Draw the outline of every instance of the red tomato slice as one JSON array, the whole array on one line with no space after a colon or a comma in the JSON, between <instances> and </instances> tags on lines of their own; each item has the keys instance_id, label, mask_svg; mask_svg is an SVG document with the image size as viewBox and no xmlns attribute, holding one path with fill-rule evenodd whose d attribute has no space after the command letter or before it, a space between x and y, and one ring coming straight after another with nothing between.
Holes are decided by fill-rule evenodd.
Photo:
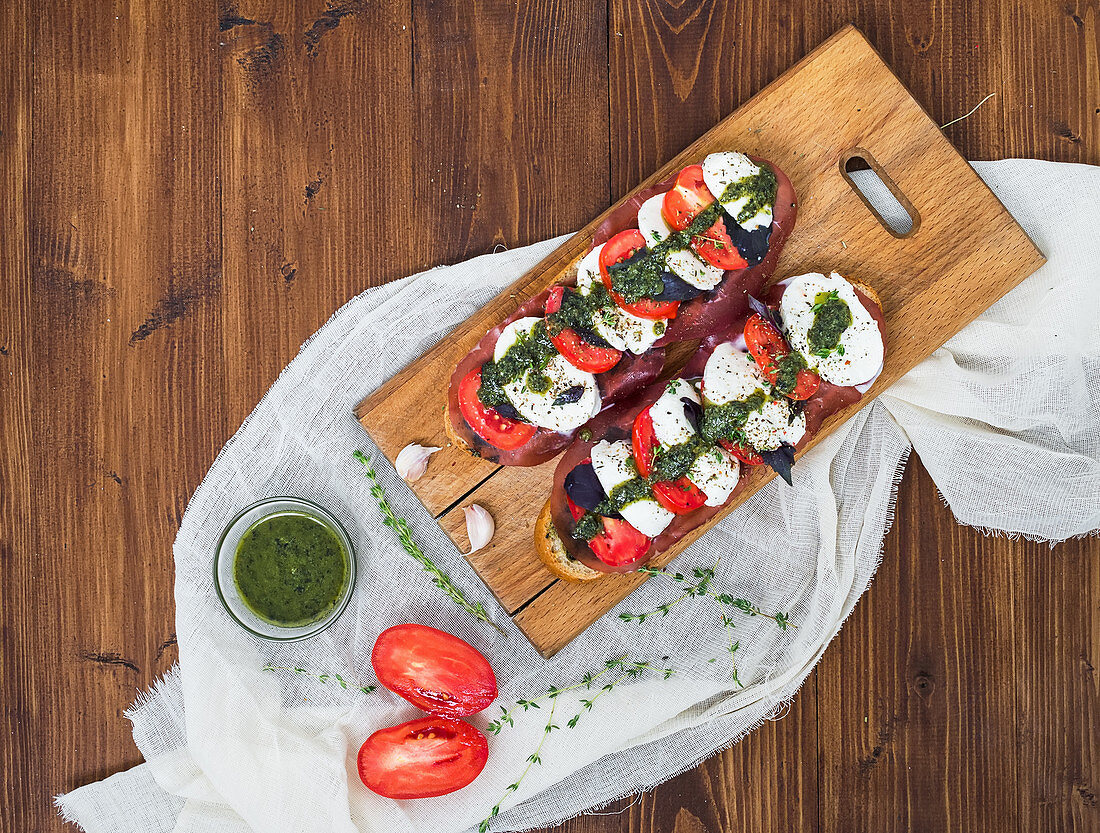
<instances>
[{"instance_id":1,"label":"red tomato slice","mask_svg":"<svg viewBox=\"0 0 1100 833\"><path fill-rule=\"evenodd\" d=\"M359 775L364 785L373 792L392 799L412 799L434 797L449 794L470 784L483 770L488 756L488 745L485 736L475 728L460 720L437 716L430 716L376 731L364 743L359 751L357 760Z\"/></svg>"},{"instance_id":2,"label":"red tomato slice","mask_svg":"<svg viewBox=\"0 0 1100 833\"><path fill-rule=\"evenodd\" d=\"M662 204L662 214L666 222L675 230L686 230L697 215L716 200L704 183L702 166L697 164L684 168L678 175L673 188L665 194Z\"/></svg>"},{"instance_id":3,"label":"red tomato slice","mask_svg":"<svg viewBox=\"0 0 1100 833\"><path fill-rule=\"evenodd\" d=\"M572 329L564 328L557 335L550 334L551 341L566 360L579 370L594 373L601 373L612 369L622 357L622 352L610 347L601 347L589 344ZM557 312L561 309L565 288L561 286L555 286L551 290L545 306L547 316Z\"/></svg>"},{"instance_id":4,"label":"red tomato slice","mask_svg":"<svg viewBox=\"0 0 1100 833\"><path fill-rule=\"evenodd\" d=\"M796 382L792 391L786 394L788 398L798 401L805 400L814 394L820 386L821 380L819 375L815 372L808 369L804 369L799 371L796 375Z\"/></svg>"},{"instance_id":5,"label":"red tomato slice","mask_svg":"<svg viewBox=\"0 0 1100 833\"><path fill-rule=\"evenodd\" d=\"M737 270L745 268L748 264L736 247L727 231L724 219L719 218L711 228L703 235L697 235L692 238L692 246L696 253L710 264L724 270Z\"/></svg>"},{"instance_id":6,"label":"red tomato slice","mask_svg":"<svg viewBox=\"0 0 1100 833\"><path fill-rule=\"evenodd\" d=\"M609 269L611 265L627 259L640 249L645 247L645 240L640 231L634 228L620 233L609 240L601 251L599 261L602 281L617 305L635 316L649 320L669 319L675 316L679 306L678 301L660 301L644 298L630 304L612 289L612 282Z\"/></svg>"},{"instance_id":7,"label":"red tomato slice","mask_svg":"<svg viewBox=\"0 0 1100 833\"><path fill-rule=\"evenodd\" d=\"M719 444L739 460L748 465L760 465L764 463L763 459L755 449L724 439L720 439Z\"/></svg>"},{"instance_id":8,"label":"red tomato slice","mask_svg":"<svg viewBox=\"0 0 1100 833\"><path fill-rule=\"evenodd\" d=\"M692 512L705 504L706 496L696 485L685 476L675 481L660 482L653 485L652 490L658 503L675 514L684 514Z\"/></svg>"},{"instance_id":9,"label":"red tomato slice","mask_svg":"<svg viewBox=\"0 0 1100 833\"><path fill-rule=\"evenodd\" d=\"M535 426L505 417L479 400L477 392L481 384L481 370L479 368L468 373L459 386L458 398L460 411L463 417L477 435L493 446L502 450L513 450L529 442L536 432Z\"/></svg>"},{"instance_id":10,"label":"red tomato slice","mask_svg":"<svg viewBox=\"0 0 1100 833\"><path fill-rule=\"evenodd\" d=\"M761 373L769 383L774 384L778 376L779 362L789 354L790 350L781 334L772 323L766 320L760 315L755 313L746 320L744 333L747 349L754 359Z\"/></svg>"},{"instance_id":11,"label":"red tomato slice","mask_svg":"<svg viewBox=\"0 0 1100 833\"><path fill-rule=\"evenodd\" d=\"M647 478L652 470L652 465L655 454L655 448L658 444L656 439L649 406L635 417L632 432L632 448L636 466L640 475Z\"/></svg>"},{"instance_id":12,"label":"red tomato slice","mask_svg":"<svg viewBox=\"0 0 1100 833\"><path fill-rule=\"evenodd\" d=\"M761 373L770 383L775 384L779 370L779 364L791 351L784 338L775 326L758 314L754 314L746 322L744 336L748 351L753 357ZM821 382L818 374L808 368L797 372L794 389L784 395L793 400L806 400L815 393Z\"/></svg>"},{"instance_id":13,"label":"red tomato slice","mask_svg":"<svg viewBox=\"0 0 1100 833\"><path fill-rule=\"evenodd\" d=\"M598 559L609 566L617 567L628 565L644 558L649 549L650 539L624 520L604 517L603 522L604 531L588 542L590 548ZM575 521L584 515L585 510L578 506L566 496L567 505Z\"/></svg>"},{"instance_id":14,"label":"red tomato slice","mask_svg":"<svg viewBox=\"0 0 1100 833\"><path fill-rule=\"evenodd\" d=\"M379 636L372 651L371 662L378 681L384 686L424 711L441 716L460 717L476 713L488 707L497 696L497 685L494 673L487 660L473 647L461 639L443 631L417 624L403 624L389 628Z\"/></svg>"}]
</instances>

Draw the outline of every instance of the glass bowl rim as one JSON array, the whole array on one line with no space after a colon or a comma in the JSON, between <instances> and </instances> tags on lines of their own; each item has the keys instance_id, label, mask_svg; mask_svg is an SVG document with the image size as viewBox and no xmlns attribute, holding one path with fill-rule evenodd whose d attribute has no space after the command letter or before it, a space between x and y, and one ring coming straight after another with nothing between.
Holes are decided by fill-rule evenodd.
<instances>
[{"instance_id":1,"label":"glass bowl rim","mask_svg":"<svg viewBox=\"0 0 1100 833\"><path fill-rule=\"evenodd\" d=\"M357 559L354 546L345 528L332 512L310 499L286 495L278 495L261 499L246 506L236 513L223 530L216 544L213 561L213 579L217 595L229 617L247 632L259 638L276 642L292 642L314 637L330 627L343 613L349 604L353 593L356 580ZM285 636L277 636L260 632L239 617L232 609L225 597L219 575L219 569L226 540L233 529L247 514L265 505L286 502L299 505L301 513L314 516L334 531L346 551L348 568L347 585L338 602L328 616L311 625L300 626L307 629L303 632ZM263 514L249 525L249 529L265 518L278 514L279 510ZM295 511L292 506L285 511ZM231 557L237 558L235 551Z\"/></svg>"}]
</instances>

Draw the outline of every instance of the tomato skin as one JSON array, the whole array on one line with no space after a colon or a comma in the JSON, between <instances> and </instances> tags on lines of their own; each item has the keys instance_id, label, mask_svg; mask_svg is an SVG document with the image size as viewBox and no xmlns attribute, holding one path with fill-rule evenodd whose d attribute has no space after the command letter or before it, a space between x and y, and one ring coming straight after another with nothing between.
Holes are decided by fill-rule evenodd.
<instances>
[{"instance_id":1,"label":"tomato skin","mask_svg":"<svg viewBox=\"0 0 1100 833\"><path fill-rule=\"evenodd\" d=\"M463 417L477 435L490 444L502 450L513 450L529 442L537 431L535 426L505 417L495 410L483 404L477 396L477 392L481 384L481 368L469 372L460 383L458 395L459 408Z\"/></svg>"},{"instance_id":2,"label":"tomato skin","mask_svg":"<svg viewBox=\"0 0 1100 833\"><path fill-rule=\"evenodd\" d=\"M740 461L748 465L762 465L764 461L758 452L754 449L722 438L718 443Z\"/></svg>"},{"instance_id":3,"label":"tomato skin","mask_svg":"<svg viewBox=\"0 0 1100 833\"><path fill-rule=\"evenodd\" d=\"M654 496L658 503L675 514L687 514L705 505L706 497L697 485L685 476L675 481L658 482L652 486Z\"/></svg>"},{"instance_id":4,"label":"tomato skin","mask_svg":"<svg viewBox=\"0 0 1100 833\"><path fill-rule=\"evenodd\" d=\"M411 623L394 626L381 633L372 650L371 661L376 677L381 684L424 711L440 716L457 717L471 715L488 707L497 696L496 678L488 661L473 647L459 638L435 628Z\"/></svg>"},{"instance_id":5,"label":"tomato skin","mask_svg":"<svg viewBox=\"0 0 1100 833\"><path fill-rule=\"evenodd\" d=\"M601 251L599 261L601 278L611 297L619 307L638 317L650 320L660 320L674 317L679 307L679 301L660 301L644 298L632 303L626 302L621 295L613 290L609 266L627 259L646 245L644 237L638 229L629 229L616 235L609 240Z\"/></svg>"},{"instance_id":6,"label":"tomato skin","mask_svg":"<svg viewBox=\"0 0 1100 833\"><path fill-rule=\"evenodd\" d=\"M685 167L679 174L672 189L664 195L662 206L662 214L666 222L675 230L681 231L688 228L696 216L716 200L704 183L702 165L696 164Z\"/></svg>"},{"instance_id":7,"label":"tomato skin","mask_svg":"<svg viewBox=\"0 0 1100 833\"><path fill-rule=\"evenodd\" d=\"M650 548L650 539L624 520L603 517L603 531L588 542L589 547L599 560L611 567L622 567L638 561L644 558ZM586 512L566 496L567 505L575 521L579 520Z\"/></svg>"},{"instance_id":8,"label":"tomato skin","mask_svg":"<svg viewBox=\"0 0 1100 833\"><path fill-rule=\"evenodd\" d=\"M474 727L460 720L437 716L429 716L374 732L362 745L357 756L357 766L361 782L372 792L393 799L413 799L443 796L469 785L483 771L488 755L488 744L484 735Z\"/></svg>"},{"instance_id":9,"label":"tomato skin","mask_svg":"<svg viewBox=\"0 0 1100 833\"><path fill-rule=\"evenodd\" d=\"M632 431L632 451L639 474L643 477L648 477L651 471L657 443L649 406L637 415L634 421Z\"/></svg>"},{"instance_id":10,"label":"tomato skin","mask_svg":"<svg viewBox=\"0 0 1100 833\"><path fill-rule=\"evenodd\" d=\"M573 329L565 328L556 334L550 333L551 341L566 360L579 370L594 373L602 373L611 369L621 360L622 352L611 347L601 347L590 344L582 338ZM546 316L552 315L560 310L566 289L560 285L552 288L545 306Z\"/></svg>"}]
</instances>

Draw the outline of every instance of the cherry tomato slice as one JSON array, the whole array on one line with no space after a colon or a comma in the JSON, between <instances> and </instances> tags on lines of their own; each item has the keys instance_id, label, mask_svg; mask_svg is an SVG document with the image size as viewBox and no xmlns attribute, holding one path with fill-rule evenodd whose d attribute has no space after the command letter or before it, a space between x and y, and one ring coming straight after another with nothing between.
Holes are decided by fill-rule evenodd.
<instances>
[{"instance_id":1,"label":"cherry tomato slice","mask_svg":"<svg viewBox=\"0 0 1100 833\"><path fill-rule=\"evenodd\" d=\"M697 486L685 476L675 481L658 482L651 487L657 502L675 514L684 514L692 512L705 504L706 496Z\"/></svg>"},{"instance_id":2,"label":"cherry tomato slice","mask_svg":"<svg viewBox=\"0 0 1100 833\"><path fill-rule=\"evenodd\" d=\"M466 375L460 384L458 395L460 413L477 435L493 446L502 450L513 450L529 442L536 432L535 426L505 417L479 400L477 393L481 383L481 371L479 367Z\"/></svg>"},{"instance_id":3,"label":"cherry tomato slice","mask_svg":"<svg viewBox=\"0 0 1100 833\"><path fill-rule=\"evenodd\" d=\"M589 547L598 559L609 566L616 567L628 565L644 558L650 548L650 539L624 520L603 517L603 531L588 542ZM586 512L567 497L567 505L575 521L579 520Z\"/></svg>"},{"instance_id":4,"label":"cherry tomato slice","mask_svg":"<svg viewBox=\"0 0 1100 833\"><path fill-rule=\"evenodd\" d=\"M711 228L703 235L697 235L692 238L692 246L696 253L711 265L724 270L739 270L748 266L747 262L737 249L727 231L725 222L723 218L719 218Z\"/></svg>"},{"instance_id":5,"label":"cherry tomato slice","mask_svg":"<svg viewBox=\"0 0 1100 833\"><path fill-rule=\"evenodd\" d=\"M614 264L627 259L640 249L645 247L645 240L640 231L636 229L631 229L622 232L609 240L601 251L599 261L602 281L617 305L635 316L649 320L660 320L674 317L679 307L679 301L660 301L644 298L632 303L626 302L618 293L613 290L609 267Z\"/></svg>"},{"instance_id":6,"label":"cherry tomato slice","mask_svg":"<svg viewBox=\"0 0 1100 833\"><path fill-rule=\"evenodd\" d=\"M589 344L572 329L564 328L559 333L550 335L551 341L566 360L575 367L580 370L592 373L601 373L612 369L622 357L622 352L610 347L601 347ZM551 291L545 306L547 316L560 311L565 290L563 286L554 286Z\"/></svg>"},{"instance_id":7,"label":"cherry tomato slice","mask_svg":"<svg viewBox=\"0 0 1100 833\"><path fill-rule=\"evenodd\" d=\"M688 228L695 217L716 200L704 183L702 165L695 164L686 167L679 173L672 189L664 195L662 206L662 214L666 222L675 230L683 230Z\"/></svg>"},{"instance_id":8,"label":"cherry tomato slice","mask_svg":"<svg viewBox=\"0 0 1100 833\"><path fill-rule=\"evenodd\" d=\"M652 469L652 465L655 454L655 447L659 444L656 439L650 409L652 408L648 407L637 415L633 423L632 436L632 451L639 474L643 477L648 477Z\"/></svg>"},{"instance_id":9,"label":"cherry tomato slice","mask_svg":"<svg viewBox=\"0 0 1100 833\"><path fill-rule=\"evenodd\" d=\"M497 685L494 673L487 660L473 647L461 639L443 631L417 624L403 624L389 628L378 637L371 655L371 662L377 679L384 686L424 711L441 716L462 717L481 711L490 705L497 696Z\"/></svg>"},{"instance_id":10,"label":"cherry tomato slice","mask_svg":"<svg viewBox=\"0 0 1100 833\"><path fill-rule=\"evenodd\" d=\"M357 761L359 775L364 785L373 792L392 799L412 799L434 797L449 794L470 784L483 770L488 756L488 745L485 736L474 727L460 720L437 716L430 716L376 731L366 740L359 751Z\"/></svg>"},{"instance_id":11,"label":"cherry tomato slice","mask_svg":"<svg viewBox=\"0 0 1100 833\"><path fill-rule=\"evenodd\" d=\"M764 463L763 459L757 451L747 446L724 439L720 439L719 444L728 451L740 461L748 465L760 465Z\"/></svg>"}]
</instances>

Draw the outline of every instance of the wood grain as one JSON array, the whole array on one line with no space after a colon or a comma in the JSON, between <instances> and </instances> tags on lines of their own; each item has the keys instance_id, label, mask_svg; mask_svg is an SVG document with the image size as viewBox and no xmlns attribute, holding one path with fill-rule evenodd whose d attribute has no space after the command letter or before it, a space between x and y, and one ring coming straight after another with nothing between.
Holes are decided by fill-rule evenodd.
<instances>
[{"instance_id":1,"label":"wood grain","mask_svg":"<svg viewBox=\"0 0 1100 833\"><path fill-rule=\"evenodd\" d=\"M971 159L1024 156L1100 163L1100 12L1094 0L943 0L760 0L751 3L632 0L469 4L461 21L442 4L147 2L142 4L13 0L1 7L0 222L0 659L0 831L64 831L49 797L139 762L122 710L173 661L171 544L186 500L229 435L315 326L358 289L414 270L577 229L843 25L856 22L940 125L963 115L991 91L998 95L945 133ZM641 796L563 825L573 833L926 829L1035 833L1100 830L1098 761L1100 546L1095 539L1049 547L959 529L915 459L909 466L879 577L785 718L765 725L728 751ZM281 37L284 74L270 93L247 99L238 50L251 51L260 70L271 34ZM220 260L223 249L232 260L216 290L171 264ZM471 208L458 209L421 187L424 173L453 187L484 196ZM432 211L430 222L392 238L391 208L405 221ZM937 686L925 699L910 686L917 659ZM878 742L884 717L907 715L885 743ZM307 210L304 200L319 171L326 175ZM918 612L930 622L899 622L898 611ZM515 112L523 116L505 140L502 126ZM864 774L859 765L881 745L877 763ZM69 281L49 270L59 262L74 273ZM382 207L372 195L380 188L396 203ZM326 221L332 195L341 219Z\"/></svg>"},{"instance_id":2,"label":"wood grain","mask_svg":"<svg viewBox=\"0 0 1100 833\"><path fill-rule=\"evenodd\" d=\"M808 449L900 377L1041 264L1043 259L1014 221L857 31L849 26L647 178L644 187L713 151L736 148L773 160L792 179L799 194L799 222L779 260L776 276L835 270L871 283L879 291L886 314L888 353L881 378L862 401L829 419ZM533 523L549 493L552 467L523 471L495 468L435 436L428 439L446 447L439 462L410 487L432 512L461 502L501 505L493 548L476 558L475 569L509 611L521 605L513 620L544 656L551 656L646 580L644 575L615 576L582 585L532 576ZM453 367L480 338L523 301L561 279L590 246L592 230L604 220L606 212L503 292L421 359L409 365L357 407L357 417L391 461L408 442L425 442L423 413L442 413ZM916 214L913 232L900 239L871 212L843 175L841 165L857 150L891 178ZM720 514L653 559L654 567L667 563L769 481L775 475L761 467L745 469L746 486ZM461 524L443 515L443 527L461 548ZM519 586L533 592L526 600L512 598Z\"/></svg>"}]
</instances>

